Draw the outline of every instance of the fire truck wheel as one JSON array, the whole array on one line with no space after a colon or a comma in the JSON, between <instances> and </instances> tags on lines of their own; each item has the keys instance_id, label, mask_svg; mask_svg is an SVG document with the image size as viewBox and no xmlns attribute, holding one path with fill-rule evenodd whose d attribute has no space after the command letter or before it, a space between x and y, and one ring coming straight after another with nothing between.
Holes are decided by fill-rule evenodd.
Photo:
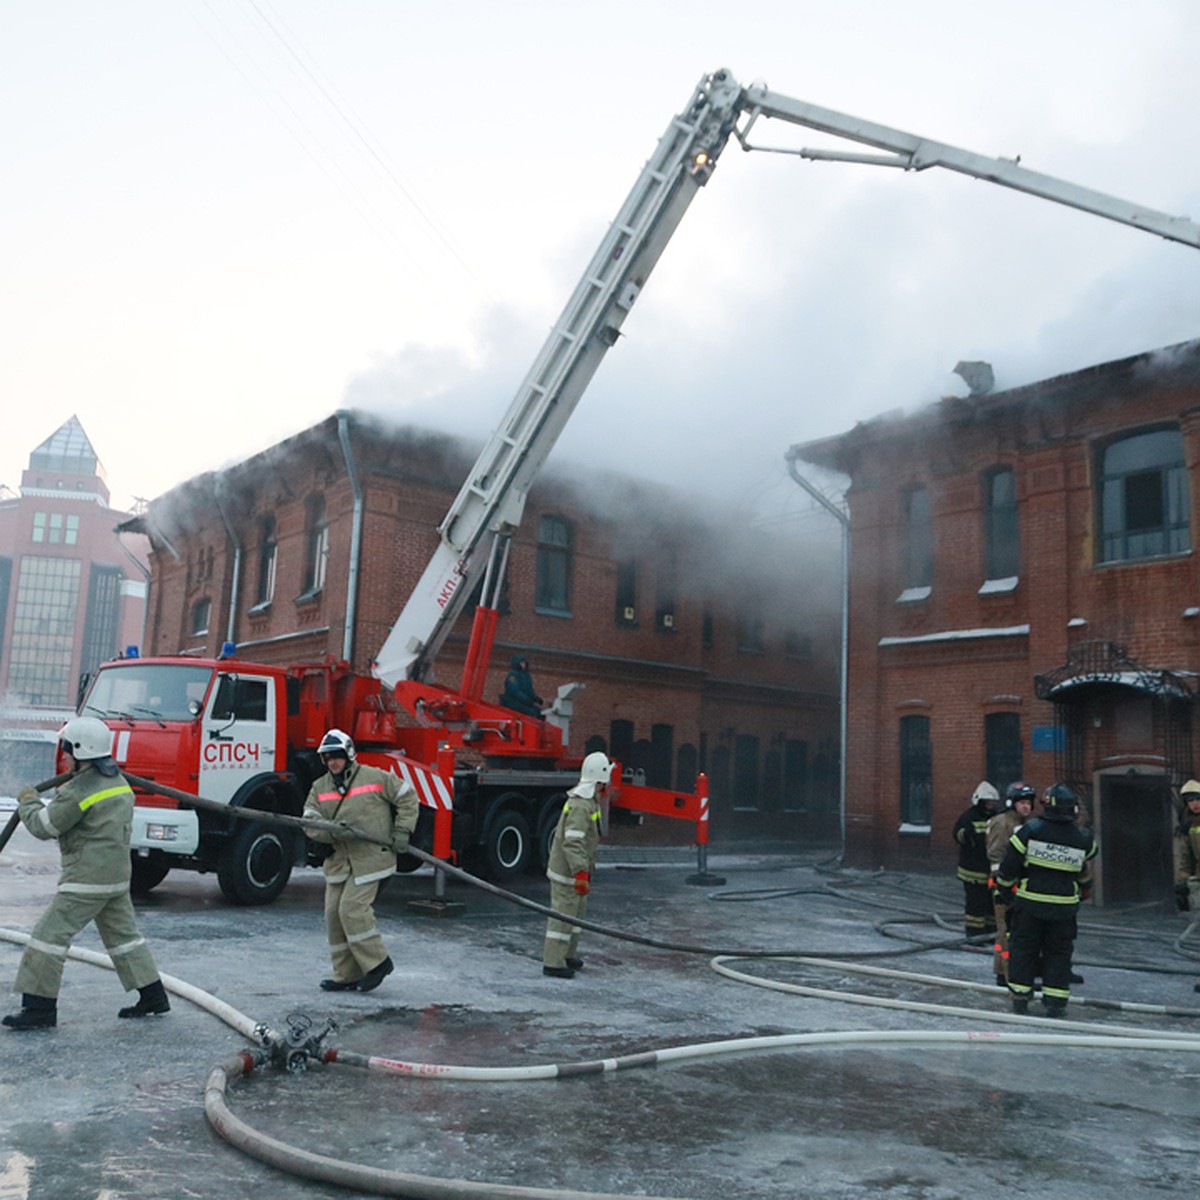
<instances>
[{"instance_id":1,"label":"fire truck wheel","mask_svg":"<svg viewBox=\"0 0 1200 1200\"><path fill-rule=\"evenodd\" d=\"M532 848L532 840L528 822L517 809L505 807L495 813L488 823L481 846L484 865L488 878L498 882L509 880L521 874L525 870Z\"/></svg>"},{"instance_id":2,"label":"fire truck wheel","mask_svg":"<svg viewBox=\"0 0 1200 1200\"><path fill-rule=\"evenodd\" d=\"M144 896L165 879L171 868L170 861L163 856L153 853L144 857L133 852L131 856L131 874L130 891L133 896Z\"/></svg>"},{"instance_id":3,"label":"fire truck wheel","mask_svg":"<svg viewBox=\"0 0 1200 1200\"><path fill-rule=\"evenodd\" d=\"M242 906L268 904L276 898L289 880L292 864L292 851L285 834L275 828L253 821L241 821L219 857L217 869L218 882L223 895L234 904Z\"/></svg>"}]
</instances>

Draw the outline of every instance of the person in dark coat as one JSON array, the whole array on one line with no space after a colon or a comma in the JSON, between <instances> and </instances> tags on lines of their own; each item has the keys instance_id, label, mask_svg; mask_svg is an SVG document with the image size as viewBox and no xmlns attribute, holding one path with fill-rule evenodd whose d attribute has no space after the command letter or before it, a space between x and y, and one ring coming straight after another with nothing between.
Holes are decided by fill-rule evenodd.
<instances>
[{"instance_id":1,"label":"person in dark coat","mask_svg":"<svg viewBox=\"0 0 1200 1200\"><path fill-rule=\"evenodd\" d=\"M1042 995L1046 1016L1061 1017L1066 1013L1079 905L1091 892L1091 862L1098 853L1094 834L1077 826L1078 796L1067 784L1056 783L1043 796L1044 812L1014 832L996 875L997 887L1013 889L1014 901L1010 922L1010 951L1008 981L1014 1012L1026 1015L1040 961L1043 981Z\"/></svg>"},{"instance_id":2,"label":"person in dark coat","mask_svg":"<svg viewBox=\"0 0 1200 1200\"><path fill-rule=\"evenodd\" d=\"M986 780L979 783L971 798L971 804L959 817L953 829L954 839L960 848L957 876L964 886L964 929L968 937L994 933L996 928L994 908L989 886L989 864L987 848L987 824L999 807L1000 797L996 788Z\"/></svg>"},{"instance_id":3,"label":"person in dark coat","mask_svg":"<svg viewBox=\"0 0 1200 1200\"><path fill-rule=\"evenodd\" d=\"M513 655L510 664L510 669L505 678L504 687L499 699L501 705L514 711L541 718L543 701L535 691L530 673L527 659L520 655Z\"/></svg>"}]
</instances>

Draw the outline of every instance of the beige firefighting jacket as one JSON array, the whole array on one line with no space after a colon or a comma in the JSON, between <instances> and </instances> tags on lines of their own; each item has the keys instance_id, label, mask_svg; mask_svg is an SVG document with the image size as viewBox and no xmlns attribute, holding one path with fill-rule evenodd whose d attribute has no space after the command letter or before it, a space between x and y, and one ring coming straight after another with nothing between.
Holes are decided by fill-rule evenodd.
<instances>
[{"instance_id":1,"label":"beige firefighting jacket","mask_svg":"<svg viewBox=\"0 0 1200 1200\"><path fill-rule=\"evenodd\" d=\"M1175 836L1174 845L1175 871L1175 882L1200 884L1200 819L1191 819L1189 824L1182 826ZM1185 813L1185 821L1189 817Z\"/></svg>"},{"instance_id":2,"label":"beige firefighting jacket","mask_svg":"<svg viewBox=\"0 0 1200 1200\"><path fill-rule=\"evenodd\" d=\"M584 871L590 876L595 868L600 831L601 813L601 801L598 796L590 797L578 795L573 788L568 795L551 841L546 877L553 882L573 886L577 874Z\"/></svg>"},{"instance_id":3,"label":"beige firefighting jacket","mask_svg":"<svg viewBox=\"0 0 1200 1200\"><path fill-rule=\"evenodd\" d=\"M90 895L118 895L128 890L131 874L130 848L134 795L123 775L105 776L89 762L59 788L47 806L33 789L23 789L18 798L18 811L22 822L33 836L43 840L57 839L63 864L58 886L60 892Z\"/></svg>"},{"instance_id":4,"label":"beige firefighting jacket","mask_svg":"<svg viewBox=\"0 0 1200 1200\"><path fill-rule=\"evenodd\" d=\"M419 812L419 800L414 789L392 772L354 762L350 763L339 784L328 771L315 781L308 795L304 810L305 817L344 822L381 841L390 843L399 833L410 834L416 825ZM333 852L323 865L328 883L343 883L352 878L359 885L388 877L396 872L396 853L387 846L361 840L337 841L329 832L313 830L307 835L315 841L333 844Z\"/></svg>"},{"instance_id":5,"label":"beige firefighting jacket","mask_svg":"<svg viewBox=\"0 0 1200 1200\"><path fill-rule=\"evenodd\" d=\"M1028 818L1022 819L1014 809L1007 809L989 819L986 830L986 845L987 855L993 876L1003 858L1010 839L1016 831Z\"/></svg>"}]
</instances>

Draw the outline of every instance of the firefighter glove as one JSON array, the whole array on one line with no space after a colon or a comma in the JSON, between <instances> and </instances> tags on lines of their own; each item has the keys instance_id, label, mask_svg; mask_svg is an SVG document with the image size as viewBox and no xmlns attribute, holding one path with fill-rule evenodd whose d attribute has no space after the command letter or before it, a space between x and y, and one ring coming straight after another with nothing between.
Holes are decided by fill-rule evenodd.
<instances>
[{"instance_id":1,"label":"firefighter glove","mask_svg":"<svg viewBox=\"0 0 1200 1200\"><path fill-rule=\"evenodd\" d=\"M574 878L574 884L575 892L579 895L587 895L590 889L589 874L581 871L576 874Z\"/></svg>"},{"instance_id":2,"label":"firefighter glove","mask_svg":"<svg viewBox=\"0 0 1200 1200\"><path fill-rule=\"evenodd\" d=\"M18 804L25 804L39 800L38 792L33 787L24 787L18 794Z\"/></svg>"},{"instance_id":3,"label":"firefighter glove","mask_svg":"<svg viewBox=\"0 0 1200 1200\"><path fill-rule=\"evenodd\" d=\"M1189 889L1187 882L1180 882L1175 884L1175 896L1178 910L1184 912L1188 911L1190 906Z\"/></svg>"},{"instance_id":4,"label":"firefighter glove","mask_svg":"<svg viewBox=\"0 0 1200 1200\"><path fill-rule=\"evenodd\" d=\"M346 842L355 840L357 836L350 825L345 822L339 821L335 823L335 828L330 831L330 836L333 842Z\"/></svg>"},{"instance_id":5,"label":"firefighter glove","mask_svg":"<svg viewBox=\"0 0 1200 1200\"><path fill-rule=\"evenodd\" d=\"M401 830L396 830L393 834L391 842L391 849L397 856L406 854L409 848L409 843L410 837L409 832Z\"/></svg>"}]
</instances>

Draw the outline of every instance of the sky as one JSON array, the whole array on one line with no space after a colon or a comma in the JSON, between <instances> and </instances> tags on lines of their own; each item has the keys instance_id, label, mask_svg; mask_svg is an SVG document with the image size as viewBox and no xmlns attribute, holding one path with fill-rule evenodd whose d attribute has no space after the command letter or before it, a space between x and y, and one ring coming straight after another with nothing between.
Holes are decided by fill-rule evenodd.
<instances>
[{"instance_id":1,"label":"sky","mask_svg":"<svg viewBox=\"0 0 1200 1200\"><path fill-rule=\"evenodd\" d=\"M1192 0L1017 0L985 6L939 0L809 2L494 0L0 0L0 405L0 484L16 489L31 450L74 413L92 439L119 508L261 450L343 408L482 439L495 427L646 159L703 74L721 68L790 96L1031 168L1170 213L1200 219L1195 113L1200 109L1200 6ZM569 470L617 469L758 511L767 522L815 511L785 471L787 447L966 390L951 370L960 359L989 361L1001 389L1200 336L1200 255L1183 245L945 171L912 172L742 152L734 143L688 212L551 459ZM823 144L820 136L772 126L757 140L794 146Z\"/></svg>"}]
</instances>

